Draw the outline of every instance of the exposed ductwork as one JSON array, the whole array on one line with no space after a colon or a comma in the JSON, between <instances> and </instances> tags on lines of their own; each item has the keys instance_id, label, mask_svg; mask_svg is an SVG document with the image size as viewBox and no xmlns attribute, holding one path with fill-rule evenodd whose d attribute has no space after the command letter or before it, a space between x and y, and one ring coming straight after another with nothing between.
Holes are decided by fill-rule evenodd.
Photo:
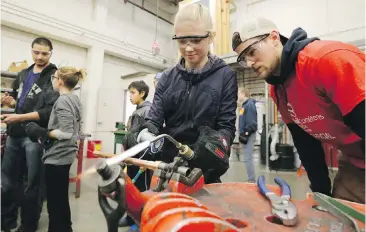
<instances>
[{"instance_id":1,"label":"exposed ductwork","mask_svg":"<svg viewBox=\"0 0 366 232\"><path fill-rule=\"evenodd\" d=\"M173 19L178 10L178 3L182 1L182 0L123 0L125 4L130 4L152 15L172 25ZM159 4L158 15L156 10L157 6L157 2L159 1Z\"/></svg>"}]
</instances>

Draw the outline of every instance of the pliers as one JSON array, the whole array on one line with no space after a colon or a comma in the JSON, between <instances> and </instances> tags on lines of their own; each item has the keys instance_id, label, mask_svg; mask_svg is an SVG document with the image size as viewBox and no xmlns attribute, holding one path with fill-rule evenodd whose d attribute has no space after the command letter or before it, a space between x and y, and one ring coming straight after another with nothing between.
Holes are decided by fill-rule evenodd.
<instances>
[{"instance_id":1,"label":"pliers","mask_svg":"<svg viewBox=\"0 0 366 232\"><path fill-rule=\"evenodd\" d=\"M288 226L293 226L297 223L298 217L297 209L294 204L290 202L291 194L291 190L287 182L278 176L273 180L282 188L282 193L281 197L277 196L274 192L270 191L266 186L264 176L260 176L257 181L257 184L261 193L264 195L270 200L272 208L272 213L275 217L281 221L283 225Z\"/></svg>"}]
</instances>

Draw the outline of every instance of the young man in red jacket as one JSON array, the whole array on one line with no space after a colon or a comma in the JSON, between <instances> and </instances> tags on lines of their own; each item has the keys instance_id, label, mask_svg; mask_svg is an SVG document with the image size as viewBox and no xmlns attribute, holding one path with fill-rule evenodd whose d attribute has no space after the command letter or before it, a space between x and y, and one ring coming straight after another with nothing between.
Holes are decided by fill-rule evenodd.
<instances>
[{"instance_id":1,"label":"young man in red jacket","mask_svg":"<svg viewBox=\"0 0 366 232\"><path fill-rule=\"evenodd\" d=\"M312 191L319 192L339 198L361 203L365 203L365 54L357 48L351 45L335 41L322 41L318 38L308 38L306 32L300 28L295 29L289 39L279 34L275 23L263 18L257 18L245 22L238 32L234 32L232 40L233 49L238 55L238 62L256 72L258 78L263 79L271 85L271 95L291 133L302 163L307 171ZM343 153L339 160L339 167L331 195L331 183L321 143L331 144Z\"/></svg>"}]
</instances>

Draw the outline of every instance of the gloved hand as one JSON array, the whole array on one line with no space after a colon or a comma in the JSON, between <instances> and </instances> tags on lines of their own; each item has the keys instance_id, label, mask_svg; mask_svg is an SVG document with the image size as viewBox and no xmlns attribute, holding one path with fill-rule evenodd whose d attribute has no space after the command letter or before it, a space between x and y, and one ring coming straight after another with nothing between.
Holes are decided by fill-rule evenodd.
<instances>
[{"instance_id":1,"label":"gloved hand","mask_svg":"<svg viewBox=\"0 0 366 232\"><path fill-rule=\"evenodd\" d=\"M42 144L48 139L48 129L42 127L38 125L38 124L34 122L29 122L31 123L26 124L25 129L26 134L30 139L33 142L38 142Z\"/></svg>"},{"instance_id":2,"label":"gloved hand","mask_svg":"<svg viewBox=\"0 0 366 232\"><path fill-rule=\"evenodd\" d=\"M248 142L248 141L250 134L248 131L246 131L240 135L239 136L239 142L244 143L242 144L247 144Z\"/></svg>"},{"instance_id":3,"label":"gloved hand","mask_svg":"<svg viewBox=\"0 0 366 232\"><path fill-rule=\"evenodd\" d=\"M202 170L204 174L209 173L217 178L218 178L226 172L229 167L229 161L230 147L228 139L223 135L221 133L206 126L202 126L198 130L200 134L198 139L196 143L192 147L194 151L195 155L195 159L192 161L192 165ZM206 175L204 179L207 179ZM212 179L212 177L209 178Z\"/></svg>"},{"instance_id":4,"label":"gloved hand","mask_svg":"<svg viewBox=\"0 0 366 232\"><path fill-rule=\"evenodd\" d=\"M152 133L156 135L160 133L159 132L157 128L151 123L150 122L146 122L144 118L140 116L137 115L133 115L131 119L131 127L130 131L126 134L125 140L123 144L124 148L127 149L128 149L138 144L137 138L139 134L142 130L146 128L148 129L150 133Z\"/></svg>"},{"instance_id":5,"label":"gloved hand","mask_svg":"<svg viewBox=\"0 0 366 232\"><path fill-rule=\"evenodd\" d=\"M149 121L148 121L146 122L142 125L142 126L141 130L147 128L149 132L155 135L159 135L159 130L154 124Z\"/></svg>"}]
</instances>

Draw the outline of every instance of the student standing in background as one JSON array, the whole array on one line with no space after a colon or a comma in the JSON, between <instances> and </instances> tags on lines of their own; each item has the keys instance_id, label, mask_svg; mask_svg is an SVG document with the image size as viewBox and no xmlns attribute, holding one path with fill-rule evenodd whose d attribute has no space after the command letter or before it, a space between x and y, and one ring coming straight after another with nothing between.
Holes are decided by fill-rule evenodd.
<instances>
[{"instance_id":1,"label":"student standing in background","mask_svg":"<svg viewBox=\"0 0 366 232\"><path fill-rule=\"evenodd\" d=\"M34 142L40 141L45 147L45 152L42 158L45 164L45 171L47 194L47 206L49 217L49 221L48 232L73 232L72 228L71 215L69 201L69 174L70 168L76 157L78 149L77 142L80 129L82 116L81 111L82 107L79 97L71 92L79 81L84 79L86 75L84 70L79 70L72 67L61 67L52 77L52 83L54 90L60 93L60 96L53 107L48 125L48 129L44 128L33 122L27 124L25 130L30 139Z\"/></svg>"},{"instance_id":2,"label":"student standing in background","mask_svg":"<svg viewBox=\"0 0 366 232\"><path fill-rule=\"evenodd\" d=\"M8 231L17 227L18 207L21 201L21 225L17 231L34 232L37 230L43 203L42 199L43 191L43 166L41 158L43 153L43 148L39 143L33 142L27 137L24 129L24 125L29 122L34 122L46 129L52 108L59 95L57 92L53 91L51 83L51 77L58 68L50 62L53 48L51 41L46 38L41 37L36 39L32 42L31 51L34 64L28 68L21 71L16 79L14 80L11 93L5 93L5 96L1 99L1 103L15 109L15 113L11 114L1 115L3 122L7 124L7 135L5 153L2 160L1 175L2 186L1 191L1 230ZM27 171L27 185L23 194L22 199L18 199L23 188L22 178Z\"/></svg>"},{"instance_id":3,"label":"student standing in background","mask_svg":"<svg viewBox=\"0 0 366 232\"><path fill-rule=\"evenodd\" d=\"M255 183L256 179L255 178L255 171L253 161L254 144L256 136L257 126L257 112L255 104L256 103L255 99L250 98L250 93L248 89L244 88L239 88L238 95L238 100L241 105L239 112L239 129L240 131L239 136L239 140L243 145L244 161L246 168L248 177L247 181Z\"/></svg>"},{"instance_id":4,"label":"student standing in background","mask_svg":"<svg viewBox=\"0 0 366 232\"><path fill-rule=\"evenodd\" d=\"M148 114L151 106L151 102L145 100L149 93L149 88L144 81L133 81L128 87L130 94L130 100L133 105L136 105L136 110L132 114L129 120L130 127L124 143L124 149L126 150L132 147L137 144L136 138L140 130L141 125L143 125ZM149 189L151 177L151 174L149 170L144 170L144 173L142 175L138 174L140 167L132 165L127 167L127 173L130 178L133 179L135 178L135 185L141 192ZM134 225L134 221L128 216L121 219L119 226L122 227ZM144 159L146 159L149 155L145 153ZM144 155L143 151L141 154L139 154L140 157Z\"/></svg>"}]
</instances>

